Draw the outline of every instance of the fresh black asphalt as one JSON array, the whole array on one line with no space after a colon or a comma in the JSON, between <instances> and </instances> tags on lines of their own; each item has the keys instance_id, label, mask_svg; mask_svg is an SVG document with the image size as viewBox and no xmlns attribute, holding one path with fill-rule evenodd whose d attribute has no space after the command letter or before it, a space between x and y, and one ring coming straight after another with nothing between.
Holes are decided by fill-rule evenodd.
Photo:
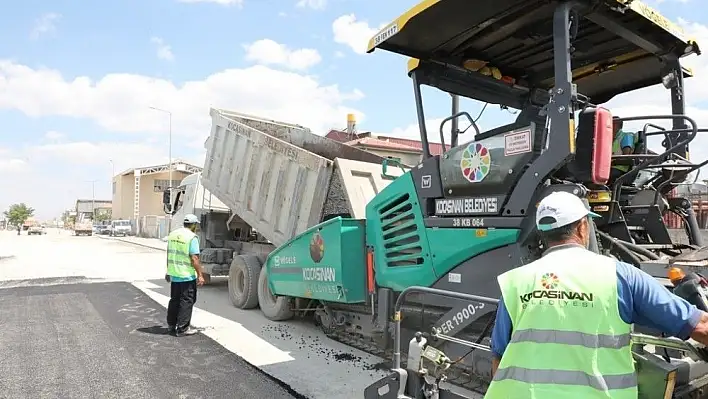
<instances>
[{"instance_id":1,"label":"fresh black asphalt","mask_svg":"<svg viewBox=\"0 0 708 399\"><path fill-rule=\"evenodd\" d=\"M287 387L264 374L202 334L178 338L167 335L164 327L165 309L129 283L74 283L64 280L59 285L35 285L29 281L19 284L0 284L0 397L9 399L74 398L182 398L186 399L207 398L267 398L271 399L302 398ZM41 283L52 284L51 279L44 279Z\"/></svg>"}]
</instances>

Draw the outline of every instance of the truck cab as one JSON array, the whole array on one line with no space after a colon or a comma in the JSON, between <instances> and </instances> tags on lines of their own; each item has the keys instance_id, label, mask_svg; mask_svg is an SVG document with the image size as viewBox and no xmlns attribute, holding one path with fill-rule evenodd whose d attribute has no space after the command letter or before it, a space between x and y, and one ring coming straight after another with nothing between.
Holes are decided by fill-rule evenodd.
<instances>
[{"instance_id":1,"label":"truck cab","mask_svg":"<svg viewBox=\"0 0 708 399\"><path fill-rule=\"evenodd\" d=\"M195 173L184 178L179 187L173 188L171 194L168 189L163 195L163 204L167 214L171 213L174 221L172 228L175 229L179 227L187 214L193 214L201 219L203 215L214 212L228 214L230 210L226 206L208 191L201 183L201 173Z\"/></svg>"}]
</instances>

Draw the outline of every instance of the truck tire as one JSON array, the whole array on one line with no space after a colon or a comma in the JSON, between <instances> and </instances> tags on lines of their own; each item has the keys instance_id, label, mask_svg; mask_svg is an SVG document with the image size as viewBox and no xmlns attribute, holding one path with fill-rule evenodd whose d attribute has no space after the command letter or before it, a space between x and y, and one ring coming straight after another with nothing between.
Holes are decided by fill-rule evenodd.
<instances>
[{"instance_id":1,"label":"truck tire","mask_svg":"<svg viewBox=\"0 0 708 399\"><path fill-rule=\"evenodd\" d=\"M261 269L260 263L256 257L252 255L241 255L234 257L230 265L228 281L229 298L234 306L241 309L252 309L258 306L259 297L258 296L258 279Z\"/></svg>"},{"instance_id":2,"label":"truck tire","mask_svg":"<svg viewBox=\"0 0 708 399\"><path fill-rule=\"evenodd\" d=\"M274 296L268 286L268 277L266 268L262 268L260 274L258 281L258 301L262 312L270 321L283 321L291 319L294 314L292 308L293 301L292 298L284 296Z\"/></svg>"}]
</instances>

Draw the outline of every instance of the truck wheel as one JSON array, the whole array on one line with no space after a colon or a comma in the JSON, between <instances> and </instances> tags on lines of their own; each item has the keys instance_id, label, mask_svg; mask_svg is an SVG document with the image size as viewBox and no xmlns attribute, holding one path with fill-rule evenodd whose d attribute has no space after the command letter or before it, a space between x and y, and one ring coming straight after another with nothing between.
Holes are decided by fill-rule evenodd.
<instances>
[{"instance_id":1,"label":"truck wheel","mask_svg":"<svg viewBox=\"0 0 708 399\"><path fill-rule=\"evenodd\" d=\"M260 263L256 257L251 255L234 256L231 263L228 281L229 297L233 305L241 309L252 309L258 306L258 276L261 270Z\"/></svg>"},{"instance_id":2,"label":"truck wheel","mask_svg":"<svg viewBox=\"0 0 708 399\"><path fill-rule=\"evenodd\" d=\"M258 282L258 301L262 312L269 320L276 321L284 321L293 318L292 302L292 298L284 296L274 296L268 286L268 277L266 268L262 268L260 274Z\"/></svg>"}]
</instances>

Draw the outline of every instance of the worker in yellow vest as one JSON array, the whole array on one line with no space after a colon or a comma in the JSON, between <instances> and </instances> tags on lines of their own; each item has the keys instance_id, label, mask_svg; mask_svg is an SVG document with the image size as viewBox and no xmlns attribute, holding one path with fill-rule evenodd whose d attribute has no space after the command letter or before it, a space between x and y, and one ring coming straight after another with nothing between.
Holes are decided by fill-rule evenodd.
<instances>
[{"instance_id":1,"label":"worker in yellow vest","mask_svg":"<svg viewBox=\"0 0 708 399\"><path fill-rule=\"evenodd\" d=\"M613 117L613 144L612 155L630 155L634 153L637 139L633 133L623 131L623 122L617 117ZM630 170L630 165L626 164L613 164L611 169L610 182L614 182L618 178Z\"/></svg>"},{"instance_id":2,"label":"worker in yellow vest","mask_svg":"<svg viewBox=\"0 0 708 399\"><path fill-rule=\"evenodd\" d=\"M200 221L194 214L189 214L184 217L183 227L171 232L168 237L167 256L167 271L165 279L171 283L171 294L167 312L167 319L169 334L177 336L194 335L199 331L191 326L192 311L197 297L197 287L204 284L203 272L199 259L200 247L196 231Z\"/></svg>"},{"instance_id":3,"label":"worker in yellow vest","mask_svg":"<svg viewBox=\"0 0 708 399\"><path fill-rule=\"evenodd\" d=\"M536 218L537 227L547 245L547 250L539 260L499 275L498 280L502 294L492 335L492 381L486 394L485 399L637 399L637 379L630 344L631 323L647 326L684 340L691 338L708 345L708 315L670 292L649 275L631 265L589 251L589 217L596 217L577 196L564 192L555 192L542 199L537 209Z\"/></svg>"}]
</instances>

